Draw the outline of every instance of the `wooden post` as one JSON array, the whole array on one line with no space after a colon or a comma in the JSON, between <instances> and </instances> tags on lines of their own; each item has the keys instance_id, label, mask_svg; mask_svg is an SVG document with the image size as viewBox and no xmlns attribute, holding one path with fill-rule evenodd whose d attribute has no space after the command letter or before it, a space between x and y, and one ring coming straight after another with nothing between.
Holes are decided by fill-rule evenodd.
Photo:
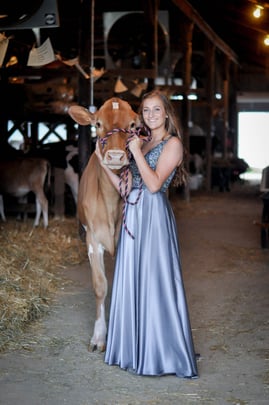
<instances>
[{"instance_id":1,"label":"wooden post","mask_svg":"<svg viewBox=\"0 0 269 405\"><path fill-rule=\"evenodd\" d=\"M181 119L183 131L184 141L184 145L187 151L187 155L185 159L185 164L188 171L189 169L190 161L189 157L190 145L189 124L191 115L191 103L188 97L190 90L192 78L191 79L192 66L191 62L192 54L192 40L194 24L191 22L187 22L184 24L185 28L184 49L184 53L183 58L184 58L183 81L183 90L182 115ZM185 200L190 201L190 192L189 185L186 185L184 191L185 197L184 195Z\"/></svg>"},{"instance_id":2,"label":"wooden post","mask_svg":"<svg viewBox=\"0 0 269 405\"><path fill-rule=\"evenodd\" d=\"M223 137L222 141L223 151L223 158L226 159L227 157L228 136L229 124L229 95L230 79L230 75L229 71L230 67L230 59L226 56L225 55L224 72L223 93L223 101L224 111L223 122L224 126L223 131Z\"/></svg>"},{"instance_id":3,"label":"wooden post","mask_svg":"<svg viewBox=\"0 0 269 405\"><path fill-rule=\"evenodd\" d=\"M232 64L231 67L230 82L231 82L230 86L229 105L229 121L230 129L229 133L232 139L231 140L232 144L231 146L231 150L234 156L238 156L238 121L237 98L237 94L238 72L238 65Z\"/></svg>"},{"instance_id":4,"label":"wooden post","mask_svg":"<svg viewBox=\"0 0 269 405\"><path fill-rule=\"evenodd\" d=\"M143 3L144 7L145 26L146 36L148 38L147 55L147 62L146 69L153 69L154 71L153 77L148 79L148 90L151 91L154 87L155 78L157 77L158 67L158 6L159 0L148 0Z\"/></svg>"},{"instance_id":5,"label":"wooden post","mask_svg":"<svg viewBox=\"0 0 269 405\"><path fill-rule=\"evenodd\" d=\"M212 161L212 135L213 113L214 109L215 89L214 85L215 71L215 46L211 42L207 41L206 54L207 65L209 69L207 76L206 90L207 106L207 119L206 142L206 190L209 191L211 190L211 183Z\"/></svg>"},{"instance_id":6,"label":"wooden post","mask_svg":"<svg viewBox=\"0 0 269 405\"><path fill-rule=\"evenodd\" d=\"M90 66L91 46L91 38L92 4L91 0L82 0L81 5L80 28L79 62L82 67L86 66ZM79 126L78 151L79 149L79 175L81 175L88 161L90 155L92 151L91 138L91 131L90 126ZM84 76L79 73L78 82L78 104L85 107L85 108L89 108L91 100L90 99L90 80L85 78Z\"/></svg>"}]
</instances>

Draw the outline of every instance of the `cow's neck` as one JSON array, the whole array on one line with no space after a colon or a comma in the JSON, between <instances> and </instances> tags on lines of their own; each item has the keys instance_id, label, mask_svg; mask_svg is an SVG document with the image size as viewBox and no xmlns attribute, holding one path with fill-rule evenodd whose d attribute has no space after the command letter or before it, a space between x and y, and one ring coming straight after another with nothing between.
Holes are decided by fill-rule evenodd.
<instances>
[{"instance_id":1,"label":"cow's neck","mask_svg":"<svg viewBox=\"0 0 269 405\"><path fill-rule=\"evenodd\" d=\"M101 189L106 191L103 194L103 201L105 205L108 216L107 216L109 223L109 228L114 230L112 233L116 232L117 226L121 221L122 209L122 200L119 193L109 179L104 169L101 167L99 180L100 182Z\"/></svg>"},{"instance_id":2,"label":"cow's neck","mask_svg":"<svg viewBox=\"0 0 269 405\"><path fill-rule=\"evenodd\" d=\"M106 190L106 193L104 193L104 198L109 201L111 201L111 199L117 201L120 199L120 196L118 192L114 186L111 182L102 166L100 164L100 173L99 180L101 184L103 190Z\"/></svg>"}]
</instances>

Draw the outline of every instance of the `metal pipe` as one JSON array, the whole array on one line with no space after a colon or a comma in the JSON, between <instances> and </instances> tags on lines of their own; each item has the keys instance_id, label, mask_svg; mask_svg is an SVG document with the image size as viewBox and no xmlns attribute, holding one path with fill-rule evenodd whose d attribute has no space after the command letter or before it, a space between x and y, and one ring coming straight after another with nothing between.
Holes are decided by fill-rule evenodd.
<instances>
[{"instance_id":1,"label":"metal pipe","mask_svg":"<svg viewBox=\"0 0 269 405\"><path fill-rule=\"evenodd\" d=\"M94 24L95 4L95 0L92 0L91 3L91 57L90 76L90 111L95 108L94 107L94 61Z\"/></svg>"}]
</instances>

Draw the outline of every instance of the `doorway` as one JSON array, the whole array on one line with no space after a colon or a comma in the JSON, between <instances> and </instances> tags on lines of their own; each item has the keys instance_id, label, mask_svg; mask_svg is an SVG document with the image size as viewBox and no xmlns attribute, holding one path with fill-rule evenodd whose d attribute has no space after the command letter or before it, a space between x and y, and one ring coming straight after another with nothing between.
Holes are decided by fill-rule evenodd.
<instances>
[{"instance_id":1,"label":"doorway","mask_svg":"<svg viewBox=\"0 0 269 405\"><path fill-rule=\"evenodd\" d=\"M242 176L244 178L260 180L262 169L269 166L269 112L251 112L239 112L238 117L238 156L246 161L250 168L250 170Z\"/></svg>"}]
</instances>

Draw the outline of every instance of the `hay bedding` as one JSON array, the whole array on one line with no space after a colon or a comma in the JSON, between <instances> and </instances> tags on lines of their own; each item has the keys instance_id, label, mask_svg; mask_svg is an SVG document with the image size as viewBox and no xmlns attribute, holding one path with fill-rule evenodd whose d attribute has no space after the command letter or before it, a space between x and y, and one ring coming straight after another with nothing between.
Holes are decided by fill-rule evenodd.
<instances>
[{"instance_id":1,"label":"hay bedding","mask_svg":"<svg viewBox=\"0 0 269 405\"><path fill-rule=\"evenodd\" d=\"M41 228L32 228L32 220L22 223L11 219L6 223L0 224L0 351L4 351L18 339L29 323L40 318L47 312L61 282L63 270L69 266L78 264L85 260L85 247L79 237L77 219L71 218L64 221L51 221L47 230Z\"/></svg>"}]
</instances>

